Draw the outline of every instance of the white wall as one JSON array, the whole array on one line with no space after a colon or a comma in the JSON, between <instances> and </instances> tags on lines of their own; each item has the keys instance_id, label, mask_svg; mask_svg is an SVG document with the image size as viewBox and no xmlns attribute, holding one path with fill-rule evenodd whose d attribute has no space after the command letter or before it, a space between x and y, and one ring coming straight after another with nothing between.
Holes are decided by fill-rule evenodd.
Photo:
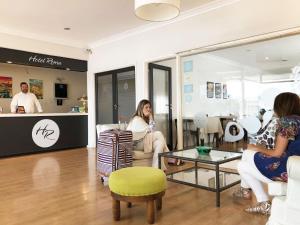
<instances>
[{"instance_id":1,"label":"white wall","mask_svg":"<svg viewBox=\"0 0 300 225\"><path fill-rule=\"evenodd\" d=\"M300 15L299 10L300 4L298 0L242 0L226 6L217 8L213 10L207 10L203 13L183 20L130 36L129 35L123 39L106 43L94 49L89 61L88 82L89 108L89 146L95 146L95 125L94 84L94 74L112 69L122 68L131 65L136 66L136 94L137 102L141 99L147 97L148 90L147 73L145 63L151 61L155 61L159 58L172 56L177 52L203 46L235 40L252 36L300 26Z\"/></svg>"},{"instance_id":2,"label":"white wall","mask_svg":"<svg viewBox=\"0 0 300 225\"><path fill-rule=\"evenodd\" d=\"M43 81L43 99L39 100L42 106L44 112L48 113L52 113L69 112L72 106L81 106L81 103L77 99L84 94L86 95L87 91L86 90L86 72L78 72L61 70L27 66L7 64L0 63L0 76L12 77L13 83L12 90L13 88L13 95L20 92L20 83L24 81L28 83L30 79L37 79ZM61 79L61 82L68 84L68 99L63 100L63 105L57 106L56 100L54 97L54 83L59 83L57 78ZM10 98L0 98L0 106L3 107L3 113L9 113L11 100Z\"/></svg>"}]
</instances>

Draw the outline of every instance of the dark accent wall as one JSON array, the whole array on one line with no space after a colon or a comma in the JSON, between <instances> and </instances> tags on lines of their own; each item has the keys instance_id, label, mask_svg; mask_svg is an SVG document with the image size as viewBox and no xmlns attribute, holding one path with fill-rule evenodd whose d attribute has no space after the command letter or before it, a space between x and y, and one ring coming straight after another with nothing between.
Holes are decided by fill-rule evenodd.
<instances>
[{"instance_id":1,"label":"dark accent wall","mask_svg":"<svg viewBox=\"0 0 300 225\"><path fill-rule=\"evenodd\" d=\"M74 71L85 72L87 71L87 61L62 57L48 55L24 51L5 48L0 48L0 62L5 63L10 62L13 64L41 67L48 68Z\"/></svg>"},{"instance_id":2,"label":"dark accent wall","mask_svg":"<svg viewBox=\"0 0 300 225\"><path fill-rule=\"evenodd\" d=\"M67 149L72 149L80 147L86 147L88 140L88 127L87 123L88 115L79 115L75 116L69 115L71 116L36 116L30 117L26 116L14 117L0 117L0 140L0 157L4 157L18 155L58 150ZM56 143L52 146L47 148L41 148L35 144L32 138L32 130L35 124L42 119L48 119L52 120L56 122L60 130L60 134L59 138Z\"/></svg>"}]
</instances>

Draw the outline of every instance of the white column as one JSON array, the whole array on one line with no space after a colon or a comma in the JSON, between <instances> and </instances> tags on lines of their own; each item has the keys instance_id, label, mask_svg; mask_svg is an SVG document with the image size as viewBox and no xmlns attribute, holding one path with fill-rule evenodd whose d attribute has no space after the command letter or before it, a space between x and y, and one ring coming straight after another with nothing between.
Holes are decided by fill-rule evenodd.
<instances>
[{"instance_id":1,"label":"white column","mask_svg":"<svg viewBox=\"0 0 300 225\"><path fill-rule=\"evenodd\" d=\"M177 149L183 149L183 131L182 112L182 82L181 61L181 57L180 55L176 55L176 68L177 72L176 74L177 84L176 88L177 96L177 113L176 111L177 117Z\"/></svg>"}]
</instances>

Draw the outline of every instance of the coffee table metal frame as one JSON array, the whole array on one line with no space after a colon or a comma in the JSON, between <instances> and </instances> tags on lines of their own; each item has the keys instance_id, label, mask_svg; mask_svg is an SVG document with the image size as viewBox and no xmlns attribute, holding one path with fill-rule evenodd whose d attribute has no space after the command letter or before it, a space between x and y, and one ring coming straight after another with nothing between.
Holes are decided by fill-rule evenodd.
<instances>
[{"instance_id":1,"label":"coffee table metal frame","mask_svg":"<svg viewBox=\"0 0 300 225\"><path fill-rule=\"evenodd\" d=\"M160 170L161 168L161 163L162 157L179 159L181 160L194 162L194 166L181 170L167 174L172 176L167 178L167 180L170 181L195 187L203 189L214 192L216 192L216 206L220 208L220 193L225 190L231 187L240 183L240 180L234 182L229 184L222 187L220 187L220 165L225 163L239 159L241 159L242 155L243 154L239 152L235 152L216 150L214 148L214 151L218 151L232 153L240 153L240 156L238 156L230 158L224 158L223 160L213 161L205 160L198 158L192 158L181 156L176 155L172 155L172 153L177 152L185 151L188 150L192 150L190 149L186 149L182 150L178 150L169 152L159 153L158 156L158 163ZM198 163L201 163L209 165L214 165L215 167L216 183L216 188L213 188L201 185L198 184L198 169L200 168L204 168L204 167L199 166ZM172 175L188 170L192 170L190 169L195 169L195 184L179 180L174 179ZM231 174L237 174L239 173L232 172L228 172L226 171L226 173ZM213 169L205 168L205 169L211 170L215 170ZM224 170L221 170L221 172L225 172Z\"/></svg>"}]
</instances>

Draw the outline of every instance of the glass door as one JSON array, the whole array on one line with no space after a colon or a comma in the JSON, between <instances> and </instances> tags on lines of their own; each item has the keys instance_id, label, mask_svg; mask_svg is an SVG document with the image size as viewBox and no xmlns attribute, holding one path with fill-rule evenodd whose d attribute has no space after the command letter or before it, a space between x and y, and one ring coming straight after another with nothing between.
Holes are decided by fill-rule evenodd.
<instances>
[{"instance_id":1,"label":"glass door","mask_svg":"<svg viewBox=\"0 0 300 225\"><path fill-rule=\"evenodd\" d=\"M156 129L162 132L166 139L167 144L170 150L173 149L173 145L172 122L172 97L171 92L172 94L171 86L172 88L171 77L171 68L169 67L159 65L150 63L149 66L149 97L152 104L153 109L153 113L156 124Z\"/></svg>"},{"instance_id":2,"label":"glass door","mask_svg":"<svg viewBox=\"0 0 300 225\"><path fill-rule=\"evenodd\" d=\"M126 122L128 123L135 111L135 73L134 69L129 71L121 72L117 73L117 100L116 98L117 104L117 120L121 122L122 123Z\"/></svg>"},{"instance_id":3,"label":"glass door","mask_svg":"<svg viewBox=\"0 0 300 225\"><path fill-rule=\"evenodd\" d=\"M95 76L96 94L96 123L99 124L125 123L126 122L128 123L135 110L135 67L129 67L127 68L95 74L97 75Z\"/></svg>"}]
</instances>

